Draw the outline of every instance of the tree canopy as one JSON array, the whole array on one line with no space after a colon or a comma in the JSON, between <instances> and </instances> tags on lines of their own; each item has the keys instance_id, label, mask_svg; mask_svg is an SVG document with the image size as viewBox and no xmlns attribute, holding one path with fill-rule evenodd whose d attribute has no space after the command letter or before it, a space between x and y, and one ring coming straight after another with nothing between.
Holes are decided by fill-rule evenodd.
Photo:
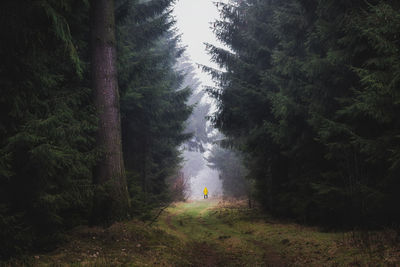
<instances>
[{"instance_id":1,"label":"tree canopy","mask_svg":"<svg viewBox=\"0 0 400 267\"><path fill-rule=\"evenodd\" d=\"M399 131L398 117L399 37L399 4L395 1L286 1L266 1L246 0L227 3L218 3L221 19L214 23L214 33L230 50L208 45L208 49L214 61L224 68L222 72L205 67L214 77L220 87L208 89L210 93L218 102L218 110L212 118L216 127L226 135L225 143L233 146L246 154L249 178L255 180L258 199L264 208L277 215L295 218L303 222L321 224L333 227L347 227L360 226L377 227L400 222L397 191L400 185L398 181Z\"/></svg>"},{"instance_id":2,"label":"tree canopy","mask_svg":"<svg viewBox=\"0 0 400 267\"><path fill-rule=\"evenodd\" d=\"M172 0L139 1L135 0L115 0L115 24L117 59L117 73L120 102L122 144L131 204L129 209L123 207L118 218L110 215L106 205L115 197L106 185L97 184L98 176L93 170L109 150L95 141L100 130L99 108L95 106L95 94L91 81L93 64L91 55L90 34L93 30L91 9L94 5L85 0L67 0L13 1L5 0L0 4L2 40L0 44L0 54L3 62L0 67L0 86L2 90L0 101L0 215L0 257L4 258L36 248L44 249L51 248L60 241L66 230L78 225L92 223L106 224L131 216L141 216L151 208L169 200L167 180L175 178L181 160L178 147L188 135L182 133L191 108L185 103L191 91L180 87L184 75L173 67L183 51L177 34L173 29L174 21L170 13ZM100 209L93 210L95 194L102 199ZM116 177L106 177L113 183Z\"/></svg>"}]
</instances>

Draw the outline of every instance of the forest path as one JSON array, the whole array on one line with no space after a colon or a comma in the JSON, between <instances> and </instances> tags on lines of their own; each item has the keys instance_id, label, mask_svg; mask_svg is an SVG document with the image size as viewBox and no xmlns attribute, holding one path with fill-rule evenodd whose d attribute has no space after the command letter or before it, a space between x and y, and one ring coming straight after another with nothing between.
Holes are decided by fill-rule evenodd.
<instances>
[{"instance_id":1,"label":"forest path","mask_svg":"<svg viewBox=\"0 0 400 267\"><path fill-rule=\"evenodd\" d=\"M365 233L350 232L346 233L326 233L314 228L302 226L294 223L284 223L271 218L256 209L248 209L246 201L213 199L175 203L166 209L152 226L147 222L133 220L117 223L107 228L81 226L68 233L65 243L52 252L40 253L10 262L3 266L162 266L305 266L400 266L400 247L387 242L392 235L390 231L371 232L368 237L370 242L366 243Z\"/></svg>"},{"instance_id":2,"label":"forest path","mask_svg":"<svg viewBox=\"0 0 400 267\"><path fill-rule=\"evenodd\" d=\"M205 199L203 200L191 201L183 203L178 203L167 209L158 222L158 226L168 233L177 237L185 243L186 250L185 254L188 255L189 265L194 266L286 266L285 261L273 247L265 243L254 235L254 231L250 230L248 224L245 228L240 217L245 210L249 211L242 205L235 204L236 210L226 206L227 202L224 202L219 199Z\"/></svg>"}]
</instances>

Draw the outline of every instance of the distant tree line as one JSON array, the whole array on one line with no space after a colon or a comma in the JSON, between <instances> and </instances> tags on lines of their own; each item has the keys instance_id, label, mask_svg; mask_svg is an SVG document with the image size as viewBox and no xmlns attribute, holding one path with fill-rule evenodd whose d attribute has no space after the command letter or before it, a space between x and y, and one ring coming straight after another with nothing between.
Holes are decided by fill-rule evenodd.
<instances>
[{"instance_id":1,"label":"distant tree line","mask_svg":"<svg viewBox=\"0 0 400 267\"><path fill-rule=\"evenodd\" d=\"M251 183L246 177L248 172L243 163L244 160L238 152L231 149L224 148L217 144L214 144L207 159L208 165L210 168L218 170L219 174L219 178L222 182L223 196L225 197L242 198L247 197L251 207L251 194L252 192Z\"/></svg>"},{"instance_id":2,"label":"distant tree line","mask_svg":"<svg viewBox=\"0 0 400 267\"><path fill-rule=\"evenodd\" d=\"M294 218L302 222L342 228L359 226L367 227L398 226L400 219L400 83L400 2L392 0L353 1L313 0L235 0L228 3L217 3L222 18L214 23L214 33L229 49L208 45L208 50L214 60L224 71L203 67L217 80L218 88L208 88L209 93L218 101L218 110L212 118L215 125L226 137L224 143L242 152L245 156L250 179L255 181L257 199L266 210L278 216Z\"/></svg>"},{"instance_id":3,"label":"distant tree line","mask_svg":"<svg viewBox=\"0 0 400 267\"><path fill-rule=\"evenodd\" d=\"M150 209L169 200L168 181L178 175L180 160L178 146L189 136L182 133L185 121L191 113L191 107L186 104L190 93L188 88L180 89L184 74L173 67L183 51L174 28L174 21L170 14L172 0L153 0L149 1L131 0L16 0L5 0L0 3L0 26L1 30L0 53L0 226L0 258L5 258L36 249L51 249L62 239L65 231L78 225L87 224L108 225L115 221L146 214Z\"/></svg>"}]
</instances>

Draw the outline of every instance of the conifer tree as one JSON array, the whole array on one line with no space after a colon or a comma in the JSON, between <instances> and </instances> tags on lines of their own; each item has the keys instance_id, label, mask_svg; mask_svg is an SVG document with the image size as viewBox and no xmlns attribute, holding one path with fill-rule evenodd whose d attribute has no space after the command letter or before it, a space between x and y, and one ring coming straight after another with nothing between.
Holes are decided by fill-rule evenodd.
<instances>
[{"instance_id":1,"label":"conifer tree","mask_svg":"<svg viewBox=\"0 0 400 267\"><path fill-rule=\"evenodd\" d=\"M118 28L119 81L121 96L122 130L123 148L129 188L132 204L132 214L144 216L153 208L164 204L170 200L167 182L177 176L181 160L178 146L189 136L183 133L185 120L190 116L191 109L186 103L191 91L187 88L182 88L183 74L175 69L177 60L183 52L179 42L179 37L173 29L174 21L169 12L173 1L155 0L144 2L131 2L129 7L125 1L119 1L117 10ZM122 15L121 9L128 12Z\"/></svg>"},{"instance_id":2,"label":"conifer tree","mask_svg":"<svg viewBox=\"0 0 400 267\"><path fill-rule=\"evenodd\" d=\"M146 1L116 0L116 8L111 7L112 1L94 1L90 7L88 0L63 0L17 1L5 0L0 3L0 15L2 38L0 45L0 85L2 92L0 99L0 219L0 258L5 258L28 251L54 248L67 230L78 225L86 225L91 218L94 223L108 224L134 213L134 209L129 210L129 202L125 183L121 147L127 152L124 158L130 172L130 191L132 196L142 196L143 189L131 185L141 180L141 159L145 157L149 180L149 204L156 207L167 194L166 180L174 175L179 166L180 160L178 146L187 136L182 133L184 121L190 113L190 109L185 103L190 90L178 90L182 75L174 70L174 62L183 50L178 47L178 38L170 29L173 24L167 11L171 1L162 0ZM124 140L121 144L118 122L119 107L117 79L121 82ZM90 81L100 79L105 75L110 86L103 90ZM145 154L137 147L146 133L150 135ZM113 33L113 18L114 10L117 18L118 45ZM94 100L96 93L109 93L106 98ZM105 159L115 158L115 164L104 165ZM92 175L96 163L102 176ZM100 131L102 139L106 144L101 144L95 135ZM119 50L117 67L115 50L116 45ZM103 109L101 100L105 100L108 108ZM115 123L104 129L104 122ZM90 9L93 17L99 16L90 23ZM123 75L116 75L116 67ZM113 135L107 137L105 131Z\"/></svg>"},{"instance_id":3,"label":"conifer tree","mask_svg":"<svg viewBox=\"0 0 400 267\"><path fill-rule=\"evenodd\" d=\"M88 75L88 71L85 67L85 60L89 54L86 48L89 27L88 22L88 5L83 1L2 1L0 5L2 32L3 36L0 45L0 52L3 62L0 67L0 85L2 89L0 123L0 225L0 257L4 258L35 248L48 249L62 238L64 231L79 224L86 223L91 209L92 197L92 168L96 159L94 139L96 117L92 103Z\"/></svg>"},{"instance_id":4,"label":"conifer tree","mask_svg":"<svg viewBox=\"0 0 400 267\"><path fill-rule=\"evenodd\" d=\"M397 171L398 145L395 136L398 130L397 115L397 55L399 47L397 31L399 5L392 1L297 1L256 1L246 0L221 4L221 20L214 23L216 36L230 47L229 51L209 45L213 59L226 70L221 73L207 68L219 82L219 88L208 90L218 101L219 108L213 119L214 123L227 137L226 142L245 153L251 177L255 179L259 200L266 209L275 214L336 227L348 227L359 225L372 227L398 221L398 208L390 208L388 203L398 201L394 193L399 185L392 179Z\"/></svg>"},{"instance_id":5,"label":"conifer tree","mask_svg":"<svg viewBox=\"0 0 400 267\"><path fill-rule=\"evenodd\" d=\"M96 0L91 2L91 14L92 18L91 33L91 53L92 79L95 98L95 103L99 117L99 127L97 135L97 144L103 153L99 162L96 168L95 177L95 182L99 187L96 193L94 219L103 222L109 222L126 217L128 212L129 204L122 150L120 109L117 70L117 61L115 31L114 0Z\"/></svg>"}]
</instances>

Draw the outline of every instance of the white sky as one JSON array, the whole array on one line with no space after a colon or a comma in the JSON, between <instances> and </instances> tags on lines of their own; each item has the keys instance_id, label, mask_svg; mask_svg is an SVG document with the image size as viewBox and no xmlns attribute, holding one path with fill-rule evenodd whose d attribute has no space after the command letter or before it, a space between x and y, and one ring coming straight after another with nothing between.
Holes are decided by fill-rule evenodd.
<instances>
[{"instance_id":1,"label":"white sky","mask_svg":"<svg viewBox=\"0 0 400 267\"><path fill-rule=\"evenodd\" d=\"M218 67L210 61L210 57L206 52L204 43L211 43L218 46L222 46L216 39L210 27L212 22L219 18L218 10L213 3L214 0L177 0L174 10L174 15L177 21L176 25L180 33L182 33L182 43L187 46L186 52L194 63L205 65L215 68ZM210 77L199 69L198 72L198 76L204 85L213 85Z\"/></svg>"}]
</instances>

